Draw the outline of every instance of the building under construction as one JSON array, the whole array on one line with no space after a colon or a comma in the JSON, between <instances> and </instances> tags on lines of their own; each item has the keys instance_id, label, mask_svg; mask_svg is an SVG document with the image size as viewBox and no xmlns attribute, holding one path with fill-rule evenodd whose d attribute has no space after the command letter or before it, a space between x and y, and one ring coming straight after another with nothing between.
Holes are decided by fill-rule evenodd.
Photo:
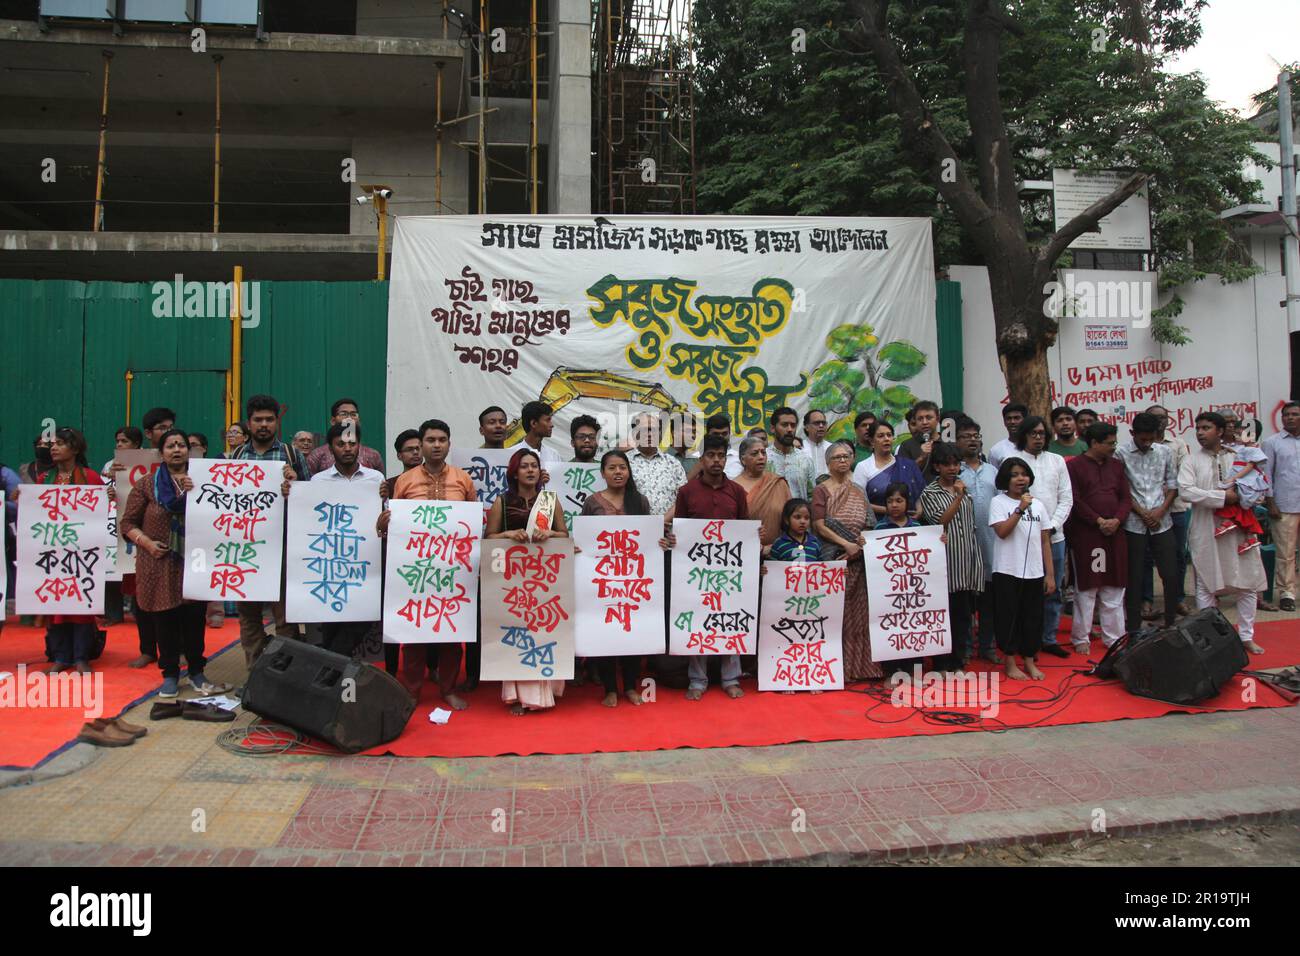
<instances>
[{"instance_id":1,"label":"building under construction","mask_svg":"<svg viewBox=\"0 0 1300 956\"><path fill-rule=\"evenodd\" d=\"M379 244L393 216L480 213L689 213L694 211L692 48L689 0L31 0L0 2L0 277L143 280L180 274L199 279L228 279L235 263L262 279L364 279L385 274Z\"/></svg>"}]
</instances>

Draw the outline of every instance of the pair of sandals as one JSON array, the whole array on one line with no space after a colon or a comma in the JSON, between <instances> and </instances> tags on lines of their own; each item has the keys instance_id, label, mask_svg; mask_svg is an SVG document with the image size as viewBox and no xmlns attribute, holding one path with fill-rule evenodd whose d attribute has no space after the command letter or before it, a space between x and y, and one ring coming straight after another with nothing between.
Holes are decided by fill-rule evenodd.
<instances>
[{"instance_id":1,"label":"pair of sandals","mask_svg":"<svg viewBox=\"0 0 1300 956\"><path fill-rule=\"evenodd\" d=\"M160 720L178 717L183 719L210 722L229 722L236 719L235 711L225 709L213 703L205 703L194 701L160 701L154 703L150 712L150 720Z\"/></svg>"}]
</instances>

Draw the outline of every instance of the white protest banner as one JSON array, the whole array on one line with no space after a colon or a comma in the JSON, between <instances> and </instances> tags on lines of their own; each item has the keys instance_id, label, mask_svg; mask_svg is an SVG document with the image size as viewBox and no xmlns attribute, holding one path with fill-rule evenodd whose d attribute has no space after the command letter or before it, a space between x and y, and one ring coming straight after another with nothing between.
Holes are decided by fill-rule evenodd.
<instances>
[{"instance_id":1,"label":"white protest banner","mask_svg":"<svg viewBox=\"0 0 1300 956\"><path fill-rule=\"evenodd\" d=\"M186 599L208 601L279 601L281 596L281 575L283 554L284 500L281 491L284 464L278 461L190 459L187 473L194 486L186 496L186 526L183 595Z\"/></svg>"},{"instance_id":2,"label":"white protest banner","mask_svg":"<svg viewBox=\"0 0 1300 956\"><path fill-rule=\"evenodd\" d=\"M16 614L104 614L104 587L108 541L108 495L106 486L72 485L50 486L24 485L18 503L16 574Z\"/></svg>"},{"instance_id":3,"label":"white protest banner","mask_svg":"<svg viewBox=\"0 0 1300 956\"><path fill-rule=\"evenodd\" d=\"M549 487L558 493L567 528L572 529L574 520L579 515L588 496L592 493L604 489L606 485L601 475L599 462L569 462L560 467L552 468Z\"/></svg>"},{"instance_id":4,"label":"white protest banner","mask_svg":"<svg viewBox=\"0 0 1300 956\"><path fill-rule=\"evenodd\" d=\"M286 507L286 620L292 622L379 621L382 607L381 544L375 528L381 507L378 482L307 481L293 483Z\"/></svg>"},{"instance_id":5,"label":"white protest banner","mask_svg":"<svg viewBox=\"0 0 1300 956\"><path fill-rule=\"evenodd\" d=\"M517 448L463 450L454 446L448 455L448 463L467 472L471 479L478 499L482 506L482 520L479 528L486 528L487 515L493 503L506 489L506 471L509 462Z\"/></svg>"},{"instance_id":6,"label":"white protest banner","mask_svg":"<svg viewBox=\"0 0 1300 956\"><path fill-rule=\"evenodd\" d=\"M527 544L504 539L492 539L485 543L485 558L481 570L482 620L481 679L518 681L574 678L574 556L572 539L555 537Z\"/></svg>"},{"instance_id":7,"label":"white protest banner","mask_svg":"<svg viewBox=\"0 0 1300 956\"><path fill-rule=\"evenodd\" d=\"M869 627L872 661L882 661L948 654L952 645L945 544L940 541L943 526L933 525L907 528L881 528L863 533L869 607Z\"/></svg>"},{"instance_id":8,"label":"white protest banner","mask_svg":"<svg viewBox=\"0 0 1300 956\"><path fill-rule=\"evenodd\" d=\"M105 551L106 566L105 571L105 580L109 582L120 582L124 574L118 564L118 558L120 550L119 543L126 540L119 537L118 530L118 509L116 500L109 500L109 506L107 524L108 541Z\"/></svg>"},{"instance_id":9,"label":"white protest banner","mask_svg":"<svg viewBox=\"0 0 1300 956\"><path fill-rule=\"evenodd\" d=\"M483 513L476 502L413 500L389 501L390 521L387 533L388 550L383 601L383 630L385 643L473 643L477 638L478 576Z\"/></svg>"},{"instance_id":10,"label":"white protest banner","mask_svg":"<svg viewBox=\"0 0 1300 956\"><path fill-rule=\"evenodd\" d=\"M115 473L113 480L116 491L116 501L124 512L128 502L128 497L137 481L146 475L152 476L162 464L160 453L157 449L117 449L114 454L114 460L123 465L123 469ZM122 537L119 532L116 557L116 568L119 575L133 574L135 569L136 544Z\"/></svg>"},{"instance_id":11,"label":"white protest banner","mask_svg":"<svg viewBox=\"0 0 1300 956\"><path fill-rule=\"evenodd\" d=\"M664 593L665 577L664 553L657 543L662 536L662 517L653 515L636 516L592 516L575 518L571 531L577 549L575 569L576 655L597 657L665 653Z\"/></svg>"},{"instance_id":12,"label":"white protest banner","mask_svg":"<svg viewBox=\"0 0 1300 956\"><path fill-rule=\"evenodd\" d=\"M823 562L768 562L763 580L758 649L758 690L843 690L843 665L842 636L846 565L845 561Z\"/></svg>"},{"instance_id":13,"label":"white protest banner","mask_svg":"<svg viewBox=\"0 0 1300 956\"><path fill-rule=\"evenodd\" d=\"M929 218L550 216L398 216L395 227L389 300L387 413L392 421L422 421L430 408L443 409L455 435L477 435L477 411L498 404L514 419L526 402L541 399L556 409L555 434L567 437L573 417L588 413L600 421L602 442L614 443L626 436L631 413L648 410L703 416L724 413L740 436L784 406L825 409L831 421L828 439L853 438L854 415L868 409L897 426L916 398L939 395L933 254ZM504 439L509 446L523 436L518 420ZM568 443L553 437L547 447L565 453Z\"/></svg>"},{"instance_id":14,"label":"white protest banner","mask_svg":"<svg viewBox=\"0 0 1300 956\"><path fill-rule=\"evenodd\" d=\"M672 526L676 541L671 560L669 655L755 654L756 650L760 565L759 521L752 520L692 519L675 518Z\"/></svg>"}]
</instances>

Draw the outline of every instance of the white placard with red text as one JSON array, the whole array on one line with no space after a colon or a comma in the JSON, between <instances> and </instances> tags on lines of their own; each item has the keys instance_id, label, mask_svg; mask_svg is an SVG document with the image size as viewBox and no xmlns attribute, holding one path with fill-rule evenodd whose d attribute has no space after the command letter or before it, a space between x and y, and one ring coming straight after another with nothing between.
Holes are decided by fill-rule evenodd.
<instances>
[{"instance_id":1,"label":"white placard with red text","mask_svg":"<svg viewBox=\"0 0 1300 956\"><path fill-rule=\"evenodd\" d=\"M389 502L390 517L383 603L383 630L386 643L474 643L477 639L478 578L483 511L477 502L402 499Z\"/></svg>"},{"instance_id":2,"label":"white placard with red text","mask_svg":"<svg viewBox=\"0 0 1300 956\"><path fill-rule=\"evenodd\" d=\"M161 457L158 449L117 449L113 460L123 465L123 469L114 475L117 502L121 511L125 511L129 496L136 482L147 474L152 475L161 465ZM135 573L136 544L121 536L119 531L115 565L118 577L113 580L120 580L122 575Z\"/></svg>"},{"instance_id":3,"label":"white placard with red text","mask_svg":"<svg viewBox=\"0 0 1300 956\"><path fill-rule=\"evenodd\" d=\"M72 485L24 485L18 503L15 611L20 615L84 615L104 613L104 584L107 567L109 491L106 486Z\"/></svg>"},{"instance_id":4,"label":"white placard with red text","mask_svg":"<svg viewBox=\"0 0 1300 956\"><path fill-rule=\"evenodd\" d=\"M672 553L669 628L669 655L693 655L755 654L757 646L759 582L761 549L759 541L760 522L754 520L692 519L676 518L672 527L677 542Z\"/></svg>"},{"instance_id":5,"label":"white placard with red text","mask_svg":"<svg viewBox=\"0 0 1300 956\"><path fill-rule=\"evenodd\" d=\"M758 690L843 690L843 664L842 635L846 565L845 561L825 562L782 562L768 561L763 579L758 650Z\"/></svg>"},{"instance_id":6,"label":"white placard with red text","mask_svg":"<svg viewBox=\"0 0 1300 956\"><path fill-rule=\"evenodd\" d=\"M186 495L183 597L203 601L254 601L275 602L280 600L284 525L283 462L271 461L209 459L189 459L188 474L194 486Z\"/></svg>"},{"instance_id":7,"label":"white placard with red text","mask_svg":"<svg viewBox=\"0 0 1300 956\"><path fill-rule=\"evenodd\" d=\"M952 646L946 550L941 540L942 525L878 529L863 533L869 608L871 652L873 662L949 654Z\"/></svg>"},{"instance_id":8,"label":"white placard with red text","mask_svg":"<svg viewBox=\"0 0 1300 956\"><path fill-rule=\"evenodd\" d=\"M576 639L575 654L594 657L665 653L664 591L666 563L658 541L662 535L662 518L654 515L637 516L581 516L574 519L572 533L577 549L575 571Z\"/></svg>"}]
</instances>

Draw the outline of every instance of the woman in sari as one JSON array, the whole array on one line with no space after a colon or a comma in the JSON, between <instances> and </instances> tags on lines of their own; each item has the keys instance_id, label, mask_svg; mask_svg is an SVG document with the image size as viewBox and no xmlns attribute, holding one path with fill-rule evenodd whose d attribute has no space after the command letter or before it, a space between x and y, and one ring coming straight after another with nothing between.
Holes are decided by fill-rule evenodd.
<instances>
[{"instance_id":1,"label":"woman in sari","mask_svg":"<svg viewBox=\"0 0 1300 956\"><path fill-rule=\"evenodd\" d=\"M913 512L913 517L919 517L919 496L926 486L924 476L914 461L906 457L896 457L893 452L894 429L887 422L877 421L870 427L869 438L873 453L858 464L853 472L852 479L865 493L873 513L878 519L886 513L885 492L890 485L900 482L908 487L908 510Z\"/></svg>"},{"instance_id":2,"label":"woman in sari","mask_svg":"<svg viewBox=\"0 0 1300 956\"><path fill-rule=\"evenodd\" d=\"M507 467L507 489L492 505L487 522L487 538L508 539L523 543L543 540L550 537L568 537L564 516L557 497L551 497L551 512L547 528L535 531L530 540L528 528L530 514L541 493L541 462L537 453L524 447L513 455ZM535 680L531 681L503 681L502 698L514 715L522 715L531 710L544 710L555 706L555 698L563 695L565 680Z\"/></svg>"},{"instance_id":3,"label":"woman in sari","mask_svg":"<svg viewBox=\"0 0 1300 956\"><path fill-rule=\"evenodd\" d=\"M746 491L749 518L760 521L760 544L766 549L781 535L781 516L785 503L792 497L786 479L766 471L767 462L766 441L757 437L748 437L740 443L738 454L743 470L735 480Z\"/></svg>"},{"instance_id":4,"label":"woman in sari","mask_svg":"<svg viewBox=\"0 0 1300 956\"><path fill-rule=\"evenodd\" d=\"M873 513L863 492L852 480L854 447L846 441L837 441L826 450L829 476L815 487L812 499L813 530L822 543L822 560L843 560L847 561L842 636L845 682L882 678L883 670L871 658L865 567L862 560L861 533L875 526Z\"/></svg>"},{"instance_id":5,"label":"woman in sari","mask_svg":"<svg viewBox=\"0 0 1300 956\"><path fill-rule=\"evenodd\" d=\"M158 440L164 465L151 475L147 474L136 481L121 517L122 536L137 546L137 601L142 609L154 616L163 684L158 697L166 699L178 697L181 654L185 657L191 686L203 696L227 692L230 686L209 680L205 675L205 602L184 599L182 585L186 551L184 547L186 494L194 487L187 473L191 451L184 431L172 428Z\"/></svg>"}]
</instances>

